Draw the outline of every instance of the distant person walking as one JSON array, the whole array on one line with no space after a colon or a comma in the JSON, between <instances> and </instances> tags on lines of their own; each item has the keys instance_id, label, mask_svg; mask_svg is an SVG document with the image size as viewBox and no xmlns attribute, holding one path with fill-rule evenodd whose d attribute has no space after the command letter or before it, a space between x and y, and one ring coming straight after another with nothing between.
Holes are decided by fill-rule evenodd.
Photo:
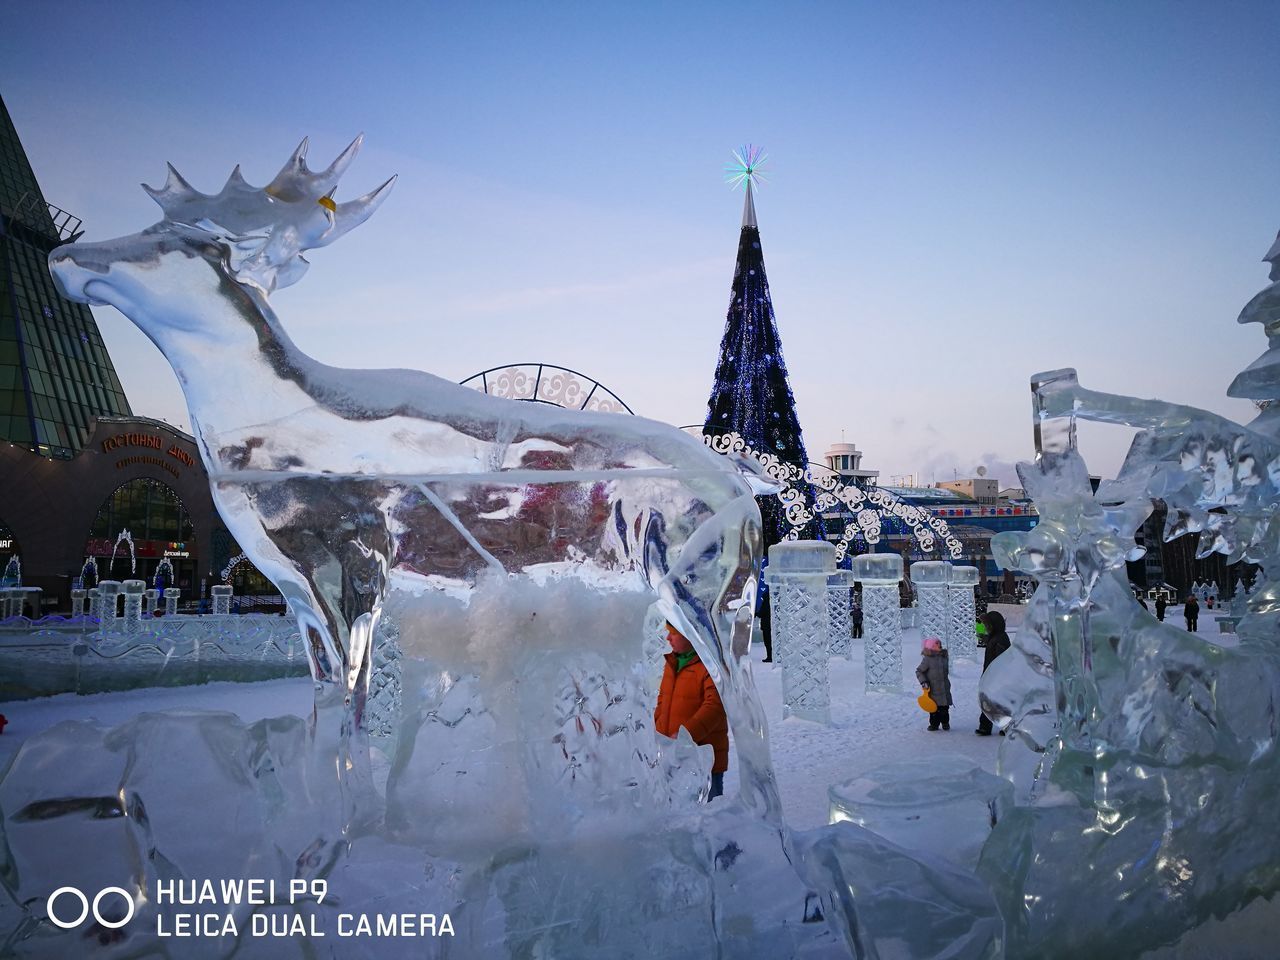
<instances>
[{"instance_id":1,"label":"distant person walking","mask_svg":"<svg viewBox=\"0 0 1280 960\"><path fill-rule=\"evenodd\" d=\"M1011 643L1006 630L1006 623L1002 614L997 611L989 611L982 616L981 622L985 629L984 661L982 669L984 673L994 660L1010 648ZM975 734L989 737L993 731L993 724L986 714L982 711Z\"/></svg>"},{"instance_id":2,"label":"distant person walking","mask_svg":"<svg viewBox=\"0 0 1280 960\"><path fill-rule=\"evenodd\" d=\"M764 591L761 596L758 613L762 639L765 650L765 656L761 662L772 662L773 658L772 653L771 611L770 598L768 592Z\"/></svg>"},{"instance_id":3,"label":"distant person walking","mask_svg":"<svg viewBox=\"0 0 1280 960\"><path fill-rule=\"evenodd\" d=\"M863 637L863 611L860 605L854 604L851 609L850 616L852 631L852 638L858 639Z\"/></svg>"},{"instance_id":4,"label":"distant person walking","mask_svg":"<svg viewBox=\"0 0 1280 960\"><path fill-rule=\"evenodd\" d=\"M767 557L762 560L760 574L758 578L757 603L757 609L756 614L759 619L763 644L765 648L765 656L761 662L772 662L771 606L768 585L765 579L765 574L768 564Z\"/></svg>"},{"instance_id":5,"label":"distant person walking","mask_svg":"<svg viewBox=\"0 0 1280 960\"><path fill-rule=\"evenodd\" d=\"M922 660L916 671L916 675L923 691L927 692L938 708L930 715L928 730L935 731L939 729L949 731L949 709L952 702L948 663L948 654L938 638L928 638L923 641Z\"/></svg>"},{"instance_id":6,"label":"distant person walking","mask_svg":"<svg viewBox=\"0 0 1280 960\"><path fill-rule=\"evenodd\" d=\"M1184 616L1186 623L1186 629L1191 632L1198 632L1198 624L1199 604L1194 595L1189 595L1184 606Z\"/></svg>"},{"instance_id":7,"label":"distant person walking","mask_svg":"<svg viewBox=\"0 0 1280 960\"><path fill-rule=\"evenodd\" d=\"M1162 593L1157 596L1155 603L1155 611L1157 619L1163 623L1167 607L1167 601L1165 595Z\"/></svg>"}]
</instances>

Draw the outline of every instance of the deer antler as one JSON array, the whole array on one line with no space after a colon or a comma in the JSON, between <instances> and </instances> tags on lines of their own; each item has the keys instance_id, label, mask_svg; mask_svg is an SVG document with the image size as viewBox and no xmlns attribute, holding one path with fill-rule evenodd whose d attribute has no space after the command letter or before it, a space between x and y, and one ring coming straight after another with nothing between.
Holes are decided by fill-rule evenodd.
<instances>
[{"instance_id":1,"label":"deer antler","mask_svg":"<svg viewBox=\"0 0 1280 960\"><path fill-rule=\"evenodd\" d=\"M305 163L309 140L305 137L273 180L263 189L248 184L237 165L218 195L206 195L194 189L170 163L165 185L158 189L142 184L145 191L161 206L167 221L208 232L230 249L228 264L238 280L252 283L267 292L296 281L307 268L301 252L329 244L369 218L382 203L397 178L391 177L375 190L356 200L338 204L331 199L340 178L358 154L364 138L361 133L321 172L312 172Z\"/></svg>"},{"instance_id":2,"label":"deer antler","mask_svg":"<svg viewBox=\"0 0 1280 960\"><path fill-rule=\"evenodd\" d=\"M279 199L291 202L307 199L314 201L332 191L345 171L358 154L363 142L363 134L359 134L337 157L326 170L314 174L306 165L306 156L309 145L309 138L304 138L274 179L264 188L264 192Z\"/></svg>"}]
</instances>

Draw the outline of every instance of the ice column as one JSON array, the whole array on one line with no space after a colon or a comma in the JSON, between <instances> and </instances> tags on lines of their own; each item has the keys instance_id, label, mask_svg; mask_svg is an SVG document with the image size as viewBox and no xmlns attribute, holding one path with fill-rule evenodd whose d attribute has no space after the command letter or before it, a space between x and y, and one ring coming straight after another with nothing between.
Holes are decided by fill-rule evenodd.
<instances>
[{"instance_id":1,"label":"ice column","mask_svg":"<svg viewBox=\"0 0 1280 960\"><path fill-rule=\"evenodd\" d=\"M179 588L174 587L164 588L163 594L165 603L165 616L174 616L177 612L177 604L180 594Z\"/></svg>"},{"instance_id":2,"label":"ice column","mask_svg":"<svg viewBox=\"0 0 1280 960\"><path fill-rule=\"evenodd\" d=\"M143 612L144 616L148 614L154 616L157 610L157 603L160 595L158 589L150 588L144 591Z\"/></svg>"},{"instance_id":3,"label":"ice column","mask_svg":"<svg viewBox=\"0 0 1280 960\"><path fill-rule=\"evenodd\" d=\"M781 662L785 717L792 716L823 723L830 720L829 671L829 620L827 598L829 577L835 570L835 547L829 543L814 541L790 541L776 544L769 549L769 561L765 576L769 586L773 611L774 657Z\"/></svg>"},{"instance_id":4,"label":"ice column","mask_svg":"<svg viewBox=\"0 0 1280 960\"><path fill-rule=\"evenodd\" d=\"M123 628L125 633L139 633L141 626L142 603L146 586L145 581L132 579L123 582L124 605Z\"/></svg>"},{"instance_id":5,"label":"ice column","mask_svg":"<svg viewBox=\"0 0 1280 960\"><path fill-rule=\"evenodd\" d=\"M89 607L89 614L92 618L101 620L101 593L98 587L88 589Z\"/></svg>"},{"instance_id":6,"label":"ice column","mask_svg":"<svg viewBox=\"0 0 1280 960\"><path fill-rule=\"evenodd\" d=\"M974 590L979 581L979 570L973 566L953 566L947 587L950 618L950 630L946 643L953 657L976 659L977 651L975 629L975 597Z\"/></svg>"},{"instance_id":7,"label":"ice column","mask_svg":"<svg viewBox=\"0 0 1280 960\"><path fill-rule=\"evenodd\" d=\"M86 590L80 588L71 590L71 614L73 618L83 616L85 612L85 601L87 594Z\"/></svg>"},{"instance_id":8,"label":"ice column","mask_svg":"<svg viewBox=\"0 0 1280 960\"><path fill-rule=\"evenodd\" d=\"M109 580L103 580L98 584L99 602L99 618L101 631L105 633L113 632L116 628L118 599L121 584L117 581Z\"/></svg>"},{"instance_id":9,"label":"ice column","mask_svg":"<svg viewBox=\"0 0 1280 960\"><path fill-rule=\"evenodd\" d=\"M900 596L899 586L903 573L903 563L900 555L891 553L872 553L853 557L852 576L862 583L862 606L864 618L864 638L865 688L868 692L901 691L902 671Z\"/></svg>"},{"instance_id":10,"label":"ice column","mask_svg":"<svg viewBox=\"0 0 1280 960\"><path fill-rule=\"evenodd\" d=\"M922 639L936 638L946 644L950 633L950 619L948 609L948 585L952 568L950 563L943 561L920 561L911 564L910 578L918 597L917 622Z\"/></svg>"},{"instance_id":11,"label":"ice column","mask_svg":"<svg viewBox=\"0 0 1280 960\"><path fill-rule=\"evenodd\" d=\"M212 600L212 611L214 615L229 615L231 611L230 607L232 592L232 587L229 585L216 585L211 588Z\"/></svg>"},{"instance_id":12,"label":"ice column","mask_svg":"<svg viewBox=\"0 0 1280 960\"><path fill-rule=\"evenodd\" d=\"M0 620L7 619L11 616L12 598L14 591L8 588L0 588Z\"/></svg>"},{"instance_id":13,"label":"ice column","mask_svg":"<svg viewBox=\"0 0 1280 960\"><path fill-rule=\"evenodd\" d=\"M841 656L849 660L852 654L851 635L851 610L850 591L854 582L848 571L840 570L828 577L827 601L829 622L829 656Z\"/></svg>"},{"instance_id":14,"label":"ice column","mask_svg":"<svg viewBox=\"0 0 1280 960\"><path fill-rule=\"evenodd\" d=\"M379 618L373 657L373 663L364 717L365 728L371 737L390 737L395 731L401 714L403 653L401 648L399 624L385 610Z\"/></svg>"}]
</instances>

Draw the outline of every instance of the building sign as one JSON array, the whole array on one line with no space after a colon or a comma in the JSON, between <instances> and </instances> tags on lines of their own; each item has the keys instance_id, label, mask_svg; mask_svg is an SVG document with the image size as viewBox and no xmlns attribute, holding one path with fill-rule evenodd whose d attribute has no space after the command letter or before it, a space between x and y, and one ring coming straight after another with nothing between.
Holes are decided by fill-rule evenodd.
<instances>
[{"instance_id":1,"label":"building sign","mask_svg":"<svg viewBox=\"0 0 1280 960\"><path fill-rule=\"evenodd\" d=\"M133 544L133 555L140 559L158 559L164 557L179 559L187 559L193 555L187 543L149 540L135 540ZM111 557L114 551L117 558L127 558L129 551L128 544L118 544L113 540L101 538L90 538L86 544L86 553L91 556L100 557Z\"/></svg>"},{"instance_id":2,"label":"building sign","mask_svg":"<svg viewBox=\"0 0 1280 960\"><path fill-rule=\"evenodd\" d=\"M167 452L167 454L181 462L187 466L194 466L194 458L175 443Z\"/></svg>"},{"instance_id":3,"label":"building sign","mask_svg":"<svg viewBox=\"0 0 1280 960\"><path fill-rule=\"evenodd\" d=\"M155 435L139 433L129 433L125 434L119 434L102 441L103 452L108 452L126 447L144 447L156 449L163 449L164 445L162 438Z\"/></svg>"},{"instance_id":4,"label":"building sign","mask_svg":"<svg viewBox=\"0 0 1280 960\"><path fill-rule=\"evenodd\" d=\"M106 438L102 443L102 452L110 452L135 447L164 451L167 456L183 466L195 467L195 458L176 443L170 444L167 450L164 439L157 435L146 433L123 433ZM116 462L116 469L121 469L135 464L146 463L159 467L176 478L181 476L173 463L160 457L142 455L126 456Z\"/></svg>"},{"instance_id":5,"label":"building sign","mask_svg":"<svg viewBox=\"0 0 1280 960\"><path fill-rule=\"evenodd\" d=\"M0 550L9 550L13 549L14 541L13 539L0 539Z\"/></svg>"},{"instance_id":6,"label":"building sign","mask_svg":"<svg viewBox=\"0 0 1280 960\"><path fill-rule=\"evenodd\" d=\"M949 518L982 517L1038 516L1038 512L1034 506L1013 506L1001 507L981 506L957 508L931 508L930 512L935 516Z\"/></svg>"}]
</instances>

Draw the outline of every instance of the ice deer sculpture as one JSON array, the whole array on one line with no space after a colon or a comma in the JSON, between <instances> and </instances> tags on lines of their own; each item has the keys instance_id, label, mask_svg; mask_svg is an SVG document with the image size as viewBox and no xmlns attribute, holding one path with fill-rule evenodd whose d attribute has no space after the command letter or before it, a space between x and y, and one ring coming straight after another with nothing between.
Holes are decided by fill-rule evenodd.
<instances>
[{"instance_id":1,"label":"ice deer sculpture","mask_svg":"<svg viewBox=\"0 0 1280 960\"><path fill-rule=\"evenodd\" d=\"M490 597L501 597L507 581L532 568L579 571L569 576L642 579L657 595L661 612L684 627L721 684L743 767L758 768L768 787L751 793L759 810L778 816L759 710L746 671L759 523L751 486L739 467L673 427L635 417L575 411L494 398L429 374L407 370L342 370L315 361L292 343L267 300L276 289L299 280L308 265L302 253L331 243L368 218L386 197L395 178L355 201L335 202L336 183L361 146L359 137L326 170L314 172L307 167L305 140L266 188L250 187L237 167L219 194L195 191L171 166L163 189L145 188L164 210L164 219L142 232L101 243L78 243L53 250L49 266L61 290L74 300L119 308L159 347L178 375L218 509L246 553L291 603L308 646L316 694L316 722L341 752L360 727L369 684L376 626L389 590L467 597L483 582ZM489 648L464 662L449 653L444 616L425 627L439 671L435 687L451 691L476 663L498 656ZM439 699L406 704L422 724L440 706ZM484 641L478 627L456 644ZM588 699L569 691L565 703Z\"/></svg>"}]
</instances>

